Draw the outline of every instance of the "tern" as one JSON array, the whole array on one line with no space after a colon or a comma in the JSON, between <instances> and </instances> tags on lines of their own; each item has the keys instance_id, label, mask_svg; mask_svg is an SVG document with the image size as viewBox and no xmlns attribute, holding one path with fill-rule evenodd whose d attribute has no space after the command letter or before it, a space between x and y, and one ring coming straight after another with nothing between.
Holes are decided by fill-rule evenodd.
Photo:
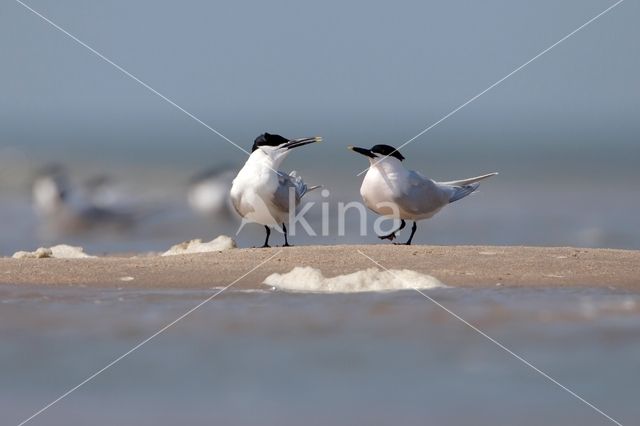
<instances>
[{"instance_id":1,"label":"tern","mask_svg":"<svg viewBox=\"0 0 640 426\"><path fill-rule=\"evenodd\" d=\"M53 165L45 168L37 173L33 182L32 189L34 208L39 217L43 220L47 228L55 234L76 234L98 229L127 231L136 223L138 216L135 212L103 204L95 203L93 199L80 192L74 191L65 169L60 166Z\"/></svg>"},{"instance_id":2,"label":"tern","mask_svg":"<svg viewBox=\"0 0 640 426\"><path fill-rule=\"evenodd\" d=\"M471 178L446 182L436 182L415 171L406 169L401 162L406 158L394 147L387 145L376 145L369 149L349 146L348 148L369 158L370 166L364 178L360 189L360 193L366 206L374 212L382 216L387 216L401 221L399 228L387 235L379 236L380 239L387 239L391 241L396 238L396 233L406 226L405 220L413 220L410 238L403 244L410 245L417 229L417 221L430 218L447 205L471 194L479 187L479 182L499 173L491 173Z\"/></svg>"},{"instance_id":3,"label":"tern","mask_svg":"<svg viewBox=\"0 0 640 426\"><path fill-rule=\"evenodd\" d=\"M96 174L85 180L82 188L84 197L86 198L85 202L94 206L108 209L113 208L117 208L125 203L133 201L133 195L126 192L119 182L109 175L105 174Z\"/></svg>"},{"instance_id":4,"label":"tern","mask_svg":"<svg viewBox=\"0 0 640 426\"><path fill-rule=\"evenodd\" d=\"M237 212L245 221L261 224L265 227L266 233L265 241L262 247L269 247L270 228L274 227L279 229L281 224L285 242L284 247L290 246L287 239L287 231L285 223L288 219L290 211L295 211L302 197L308 192L319 187L307 187L300 176L294 171L288 174L277 170L289 153L291 149L321 141L322 137L312 137L289 140L279 135L264 133L255 139L250 156L233 181L230 193L232 204ZM290 205L291 200L294 205Z\"/></svg>"}]
</instances>

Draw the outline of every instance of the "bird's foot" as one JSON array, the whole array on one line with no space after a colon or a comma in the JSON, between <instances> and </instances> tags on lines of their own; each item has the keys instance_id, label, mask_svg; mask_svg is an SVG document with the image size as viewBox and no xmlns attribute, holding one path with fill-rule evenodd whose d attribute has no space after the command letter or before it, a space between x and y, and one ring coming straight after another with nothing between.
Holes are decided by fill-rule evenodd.
<instances>
[{"instance_id":1,"label":"bird's foot","mask_svg":"<svg viewBox=\"0 0 640 426\"><path fill-rule=\"evenodd\" d=\"M281 247L294 247L294 245L286 243Z\"/></svg>"},{"instance_id":2,"label":"bird's foot","mask_svg":"<svg viewBox=\"0 0 640 426\"><path fill-rule=\"evenodd\" d=\"M382 240L387 239L390 241L393 241L396 237L395 233L393 233L386 235L382 236L378 236L378 238Z\"/></svg>"},{"instance_id":3,"label":"bird's foot","mask_svg":"<svg viewBox=\"0 0 640 426\"><path fill-rule=\"evenodd\" d=\"M256 247L259 248L271 248L271 246L267 244L262 245L264 246Z\"/></svg>"},{"instance_id":4,"label":"bird's foot","mask_svg":"<svg viewBox=\"0 0 640 426\"><path fill-rule=\"evenodd\" d=\"M407 242L403 243L399 242L392 243L395 245L411 245L411 242Z\"/></svg>"}]
</instances>

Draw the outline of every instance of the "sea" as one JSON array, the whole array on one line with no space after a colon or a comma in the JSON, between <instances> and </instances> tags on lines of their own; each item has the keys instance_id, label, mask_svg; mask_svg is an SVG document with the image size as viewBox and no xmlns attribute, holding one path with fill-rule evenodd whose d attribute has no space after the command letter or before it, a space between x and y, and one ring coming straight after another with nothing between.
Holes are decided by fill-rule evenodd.
<instances>
[{"instance_id":1,"label":"sea","mask_svg":"<svg viewBox=\"0 0 640 426\"><path fill-rule=\"evenodd\" d=\"M291 289L285 292L267 286L257 290L227 290L192 312L193 308L219 290L159 290L48 288L0 286L0 410L3 424L19 424L50 405L27 423L35 425L212 425L389 425L444 425L637 424L640 414L637 398L640 388L640 295L613 288L497 288L479 289L446 287L423 290L428 298L412 290L342 294L309 294Z\"/></svg>"}]
</instances>

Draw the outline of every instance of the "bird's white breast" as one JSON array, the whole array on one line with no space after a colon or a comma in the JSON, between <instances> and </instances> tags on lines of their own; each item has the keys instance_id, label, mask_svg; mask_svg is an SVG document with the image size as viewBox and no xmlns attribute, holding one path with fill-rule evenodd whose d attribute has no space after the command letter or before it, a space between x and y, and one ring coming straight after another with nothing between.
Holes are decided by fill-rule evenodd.
<instances>
[{"instance_id":1,"label":"bird's white breast","mask_svg":"<svg viewBox=\"0 0 640 426\"><path fill-rule=\"evenodd\" d=\"M389 158L371 166L363 181L361 188L361 195L366 206L378 214L408 220L418 220L430 218L449 202L446 193L439 189L433 181L415 172L405 169L398 160Z\"/></svg>"},{"instance_id":2,"label":"bird's white breast","mask_svg":"<svg viewBox=\"0 0 640 426\"><path fill-rule=\"evenodd\" d=\"M373 166L367 172L361 186L360 192L366 206L373 211L384 216L397 216L396 213L400 212L400 208L395 202L401 195L405 184L402 172L394 170L386 170L379 166Z\"/></svg>"},{"instance_id":3,"label":"bird's white breast","mask_svg":"<svg viewBox=\"0 0 640 426\"><path fill-rule=\"evenodd\" d=\"M247 162L237 175L233 182L230 194L233 204L237 212L244 218L250 221L266 225L277 225L283 222L288 213L275 208L272 202L273 196L278 186L278 178L276 172L267 164L259 159L253 159L251 156Z\"/></svg>"}]
</instances>

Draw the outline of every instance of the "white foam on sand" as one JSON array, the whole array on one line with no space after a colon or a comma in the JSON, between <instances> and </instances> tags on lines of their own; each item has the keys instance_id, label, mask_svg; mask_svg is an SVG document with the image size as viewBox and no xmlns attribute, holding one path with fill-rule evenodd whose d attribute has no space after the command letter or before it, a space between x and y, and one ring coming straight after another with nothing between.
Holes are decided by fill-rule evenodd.
<instances>
[{"instance_id":1,"label":"white foam on sand","mask_svg":"<svg viewBox=\"0 0 640 426\"><path fill-rule=\"evenodd\" d=\"M81 247L72 246L61 244L49 248L41 247L32 252L23 251L19 251L13 254L13 259L25 259L32 258L30 259L51 258L76 259L83 258L94 258L97 256L91 256L85 253L83 248Z\"/></svg>"},{"instance_id":2,"label":"white foam on sand","mask_svg":"<svg viewBox=\"0 0 640 426\"><path fill-rule=\"evenodd\" d=\"M188 241L172 246L169 250L162 254L162 256L167 256L198 253L217 252L235 248L237 247L235 241L231 238L225 235L222 235L209 242L204 242L200 239L196 239Z\"/></svg>"},{"instance_id":3,"label":"white foam on sand","mask_svg":"<svg viewBox=\"0 0 640 426\"><path fill-rule=\"evenodd\" d=\"M320 270L312 267L295 267L292 271L283 274L275 273L268 276L263 283L274 287L279 290L294 292L331 293L344 293L390 291L413 289L431 289L446 286L434 277L411 270L396 270L382 271L375 268L371 268L348 274L331 277L325 277Z\"/></svg>"}]
</instances>

